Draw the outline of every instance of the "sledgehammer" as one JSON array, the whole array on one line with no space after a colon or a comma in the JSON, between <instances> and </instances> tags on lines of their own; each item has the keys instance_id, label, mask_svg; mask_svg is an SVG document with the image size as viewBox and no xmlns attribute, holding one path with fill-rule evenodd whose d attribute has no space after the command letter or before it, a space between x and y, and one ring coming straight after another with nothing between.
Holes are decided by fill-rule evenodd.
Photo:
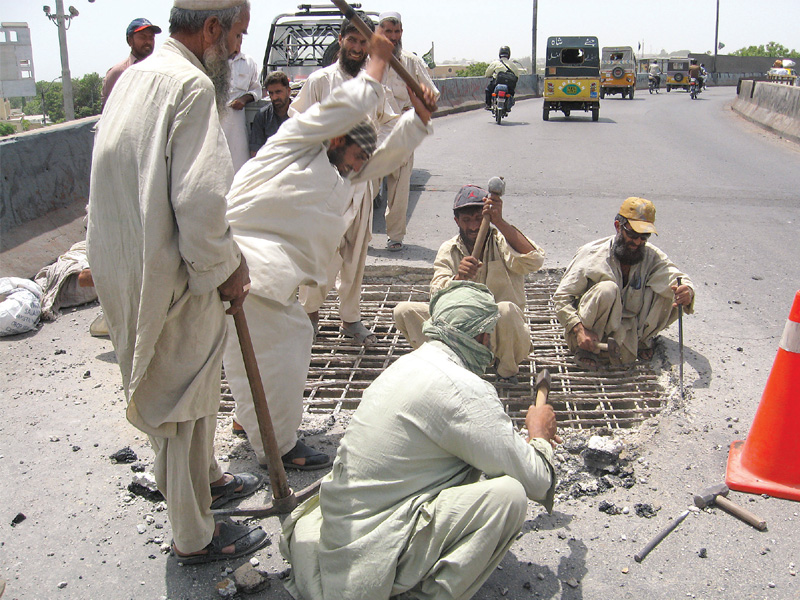
<instances>
[{"instance_id":1,"label":"sledgehammer","mask_svg":"<svg viewBox=\"0 0 800 600\"><path fill-rule=\"evenodd\" d=\"M604 352L608 352L610 363L613 365L617 365L621 364L621 351L619 345L613 337L609 337L606 343L596 343L596 353Z\"/></svg>"},{"instance_id":2,"label":"sledgehammer","mask_svg":"<svg viewBox=\"0 0 800 600\"><path fill-rule=\"evenodd\" d=\"M473 249L471 256L481 261L483 251L489 230L490 222L490 216L484 215ZM499 200L505 191L505 183L502 177L494 177L489 180L487 188L490 196L493 200Z\"/></svg>"},{"instance_id":3,"label":"sledgehammer","mask_svg":"<svg viewBox=\"0 0 800 600\"><path fill-rule=\"evenodd\" d=\"M766 521L760 518L748 510L738 506L726 498L730 490L726 484L721 484L713 486L694 496L694 502L697 507L702 509L714 504L759 530L763 531L767 529Z\"/></svg>"}]
</instances>

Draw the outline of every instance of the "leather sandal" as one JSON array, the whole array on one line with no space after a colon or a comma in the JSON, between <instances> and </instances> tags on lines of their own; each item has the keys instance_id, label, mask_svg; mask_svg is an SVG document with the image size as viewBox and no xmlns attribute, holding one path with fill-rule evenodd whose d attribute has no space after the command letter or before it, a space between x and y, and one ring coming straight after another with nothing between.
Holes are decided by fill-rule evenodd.
<instances>
[{"instance_id":1,"label":"leather sandal","mask_svg":"<svg viewBox=\"0 0 800 600\"><path fill-rule=\"evenodd\" d=\"M178 562L183 565L202 564L222 560L237 558L254 552L266 545L269 539L266 533L260 526L252 528L240 525L230 520L220 521L219 534L213 537L211 542L205 548L206 552L202 554L196 554L185 556L175 554ZM223 553L223 549L231 545L235 546L233 553Z\"/></svg>"},{"instance_id":2,"label":"leather sandal","mask_svg":"<svg viewBox=\"0 0 800 600\"><path fill-rule=\"evenodd\" d=\"M225 484L217 486L211 486L211 496L220 496L212 501L210 508L213 510L220 508L232 500L243 498L253 494L261 485L263 478L259 475L247 473L231 474L233 479Z\"/></svg>"},{"instance_id":3,"label":"leather sandal","mask_svg":"<svg viewBox=\"0 0 800 600\"><path fill-rule=\"evenodd\" d=\"M281 457L284 468L302 470L316 470L328 467L332 464L331 458L327 455L317 451L298 440L294 448ZM301 465L292 461L303 457L306 461Z\"/></svg>"}]
</instances>

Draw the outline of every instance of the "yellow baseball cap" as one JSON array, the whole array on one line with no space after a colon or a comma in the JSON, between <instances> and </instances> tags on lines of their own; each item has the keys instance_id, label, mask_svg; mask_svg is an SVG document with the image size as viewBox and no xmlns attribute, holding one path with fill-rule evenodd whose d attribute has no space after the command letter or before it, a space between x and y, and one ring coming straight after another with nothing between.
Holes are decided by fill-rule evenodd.
<instances>
[{"instance_id":1,"label":"yellow baseball cap","mask_svg":"<svg viewBox=\"0 0 800 600\"><path fill-rule=\"evenodd\" d=\"M635 232L643 234L653 233L658 234L654 225L656 212L655 207L652 202L646 199L637 197L628 197L622 204L618 213L627 219L631 227Z\"/></svg>"}]
</instances>

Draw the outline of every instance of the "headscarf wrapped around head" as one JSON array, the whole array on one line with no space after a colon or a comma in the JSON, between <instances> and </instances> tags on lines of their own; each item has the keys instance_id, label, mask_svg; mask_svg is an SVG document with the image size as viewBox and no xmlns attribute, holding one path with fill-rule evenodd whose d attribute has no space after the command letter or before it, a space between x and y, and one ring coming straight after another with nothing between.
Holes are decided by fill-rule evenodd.
<instances>
[{"instance_id":1,"label":"headscarf wrapped around head","mask_svg":"<svg viewBox=\"0 0 800 600\"><path fill-rule=\"evenodd\" d=\"M430 303L431 318L423 324L423 332L430 340L437 340L445 344L457 354L468 370L479 375L483 374L493 360L493 354L487 347L475 340L476 336L493 330L499 318L499 311L493 295L485 285L469 281L453 281L449 286L434 295Z\"/></svg>"}]
</instances>

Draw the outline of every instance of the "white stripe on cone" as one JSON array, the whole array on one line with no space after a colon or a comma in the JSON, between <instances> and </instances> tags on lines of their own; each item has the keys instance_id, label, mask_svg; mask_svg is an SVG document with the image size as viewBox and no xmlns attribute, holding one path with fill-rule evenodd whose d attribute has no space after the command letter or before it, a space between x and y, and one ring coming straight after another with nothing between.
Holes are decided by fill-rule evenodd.
<instances>
[{"instance_id":1,"label":"white stripe on cone","mask_svg":"<svg viewBox=\"0 0 800 600\"><path fill-rule=\"evenodd\" d=\"M800 354L800 323L796 323L788 319L780 343L780 347L786 351L798 354Z\"/></svg>"}]
</instances>

